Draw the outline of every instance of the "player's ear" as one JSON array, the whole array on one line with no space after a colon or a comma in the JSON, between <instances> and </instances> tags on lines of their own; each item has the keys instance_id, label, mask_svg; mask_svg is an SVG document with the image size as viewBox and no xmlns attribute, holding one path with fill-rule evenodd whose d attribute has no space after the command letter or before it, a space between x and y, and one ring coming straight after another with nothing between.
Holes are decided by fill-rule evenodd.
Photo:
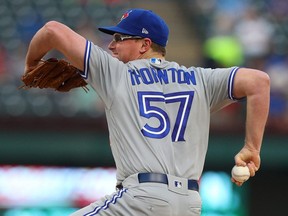
<instances>
[{"instance_id":1,"label":"player's ear","mask_svg":"<svg viewBox=\"0 0 288 216\"><path fill-rule=\"evenodd\" d=\"M143 53L147 52L150 48L152 44L152 43L151 39L147 38L145 38L141 40L142 42L142 44L140 52Z\"/></svg>"}]
</instances>

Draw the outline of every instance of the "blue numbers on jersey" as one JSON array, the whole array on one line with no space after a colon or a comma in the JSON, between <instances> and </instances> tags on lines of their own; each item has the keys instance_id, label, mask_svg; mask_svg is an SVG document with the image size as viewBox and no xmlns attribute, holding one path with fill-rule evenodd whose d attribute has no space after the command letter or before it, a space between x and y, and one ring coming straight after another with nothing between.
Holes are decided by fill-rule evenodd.
<instances>
[{"instance_id":1,"label":"blue numbers on jersey","mask_svg":"<svg viewBox=\"0 0 288 216\"><path fill-rule=\"evenodd\" d=\"M173 142L181 141L185 141L184 136L187 123L191 108L194 95L193 91L178 92L166 94L160 92L142 91L138 92L138 96L140 115L143 117L148 119L152 117L156 118L159 122L159 126L155 127L145 124L141 130L142 134L147 137L160 139L166 137L170 131L171 127L169 116L165 110L169 110L169 108L165 109L160 108L170 104L178 103L179 105L176 115L175 126L174 124L171 137ZM175 112L173 109L169 112ZM160 107L160 103L164 103Z\"/></svg>"}]
</instances>

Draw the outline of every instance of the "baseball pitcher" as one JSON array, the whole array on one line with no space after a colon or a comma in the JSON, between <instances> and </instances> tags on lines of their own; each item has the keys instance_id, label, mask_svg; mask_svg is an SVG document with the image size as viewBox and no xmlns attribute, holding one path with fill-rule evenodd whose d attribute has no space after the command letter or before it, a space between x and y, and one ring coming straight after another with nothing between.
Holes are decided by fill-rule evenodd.
<instances>
[{"instance_id":1,"label":"baseball pitcher","mask_svg":"<svg viewBox=\"0 0 288 216\"><path fill-rule=\"evenodd\" d=\"M74 67L78 68L83 79L94 89L104 102L109 131L110 142L117 169L117 188L115 192L75 212L72 216L90 216L94 215L111 216L177 216L199 216L201 212L201 201L198 182L201 177L208 145L210 114L238 100L247 99L246 133L243 147L235 157L235 165L249 167L250 176L254 176L260 165L260 151L269 105L269 78L266 73L258 70L237 67L212 69L191 66L187 67L172 61L165 60L166 50L169 33L169 28L161 17L149 10L139 9L132 9L125 12L116 26L104 27L98 29L113 37L108 47L111 53L105 51L95 44L73 31L65 25L54 21L47 22L35 35L32 39L27 53L25 72L31 71L50 50L55 49L61 52ZM243 184L231 178L238 185Z\"/></svg>"}]
</instances>

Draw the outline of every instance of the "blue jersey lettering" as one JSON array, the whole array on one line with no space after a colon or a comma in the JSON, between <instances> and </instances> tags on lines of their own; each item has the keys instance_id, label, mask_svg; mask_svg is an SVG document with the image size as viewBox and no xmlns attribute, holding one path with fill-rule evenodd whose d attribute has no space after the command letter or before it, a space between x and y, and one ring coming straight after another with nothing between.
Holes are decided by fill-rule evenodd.
<instances>
[{"instance_id":1,"label":"blue jersey lettering","mask_svg":"<svg viewBox=\"0 0 288 216\"><path fill-rule=\"evenodd\" d=\"M190 85L196 85L196 80L195 76L194 71L186 71L182 69L170 68L166 70L166 69L145 68L141 68L138 70L134 70L132 69L128 70L130 77L132 85L146 84L147 85L160 82L162 84L176 83Z\"/></svg>"}]
</instances>

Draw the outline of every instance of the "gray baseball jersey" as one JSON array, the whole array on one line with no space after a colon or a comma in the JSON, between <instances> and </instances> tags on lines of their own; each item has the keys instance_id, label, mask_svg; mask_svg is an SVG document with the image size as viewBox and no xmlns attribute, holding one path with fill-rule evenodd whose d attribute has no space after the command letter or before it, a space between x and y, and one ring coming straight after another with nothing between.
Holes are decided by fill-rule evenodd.
<instances>
[{"instance_id":1,"label":"gray baseball jersey","mask_svg":"<svg viewBox=\"0 0 288 216\"><path fill-rule=\"evenodd\" d=\"M208 145L210 114L235 101L232 94L234 77L238 68L214 69L181 66L177 63L159 59L141 59L132 61L125 64L112 56L91 42L87 41L85 56L85 69L82 74L103 100L106 107L106 114L109 130L110 142L117 169L117 182L121 182L130 175L140 172L149 172L164 173L186 178L199 180L202 172Z\"/></svg>"}]
</instances>

